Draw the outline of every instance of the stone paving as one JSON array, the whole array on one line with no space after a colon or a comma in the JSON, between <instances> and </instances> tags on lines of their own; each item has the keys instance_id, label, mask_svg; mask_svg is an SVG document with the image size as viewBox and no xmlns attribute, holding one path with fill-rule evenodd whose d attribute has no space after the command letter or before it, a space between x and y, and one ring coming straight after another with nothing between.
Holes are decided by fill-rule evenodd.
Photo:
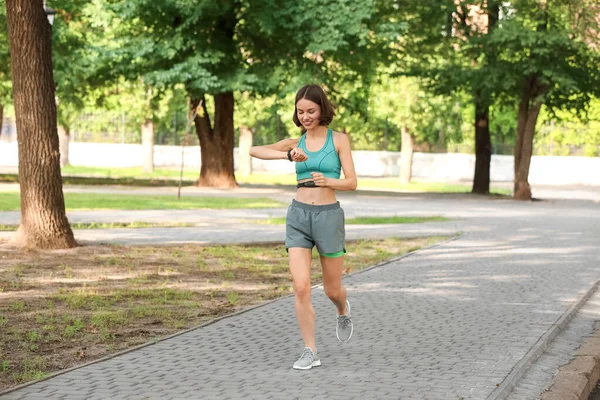
<instances>
[{"instance_id":1,"label":"stone paving","mask_svg":"<svg viewBox=\"0 0 600 400\"><path fill-rule=\"evenodd\" d=\"M600 320L600 292L596 292L573 319L565 330L560 333L534 365L530 368L522 379L518 383L508 398L508 400L528 400L535 399L538 395L552 384L552 373L561 366L569 362L572 356L581 344L581 339L586 338L594 332L595 323Z\"/></svg>"},{"instance_id":2,"label":"stone paving","mask_svg":"<svg viewBox=\"0 0 600 400\"><path fill-rule=\"evenodd\" d=\"M293 299L288 297L126 354L78 369L5 395L5 399L104 399L108 398L213 399L487 399L535 343L600 276L600 203L561 201L521 203L504 200L434 196L345 195L339 196L348 214L371 215L378 213L445 215L456 219L451 222L421 228L398 225L376 228L384 235L395 235L407 230L455 229L464 232L459 238L370 270L343 278L348 288L356 328L351 343L342 346L335 338L335 310L320 288L314 290L313 299L317 316L317 344L323 365L310 371L295 371L290 367L303 349L293 310ZM262 241L278 233L265 234L262 227L254 231L253 240ZM358 226L356 236L369 234L366 228ZM540 382L554 372L549 368L543 377L532 378Z\"/></svg>"}]
</instances>

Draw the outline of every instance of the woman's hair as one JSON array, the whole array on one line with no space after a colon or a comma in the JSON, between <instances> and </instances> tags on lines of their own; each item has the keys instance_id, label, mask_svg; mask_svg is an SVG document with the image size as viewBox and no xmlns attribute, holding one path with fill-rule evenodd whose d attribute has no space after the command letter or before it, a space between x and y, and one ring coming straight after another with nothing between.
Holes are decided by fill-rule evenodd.
<instances>
[{"instance_id":1,"label":"woman's hair","mask_svg":"<svg viewBox=\"0 0 600 400\"><path fill-rule=\"evenodd\" d=\"M320 86L315 84L310 84L302 86L297 92L295 102L293 118L293 122L305 132L306 130L302 125L298 117L296 104L302 99L306 99L312 101L320 106L320 112L319 125L328 126L332 121L335 114L334 108L330 101L327 98L326 94Z\"/></svg>"}]
</instances>

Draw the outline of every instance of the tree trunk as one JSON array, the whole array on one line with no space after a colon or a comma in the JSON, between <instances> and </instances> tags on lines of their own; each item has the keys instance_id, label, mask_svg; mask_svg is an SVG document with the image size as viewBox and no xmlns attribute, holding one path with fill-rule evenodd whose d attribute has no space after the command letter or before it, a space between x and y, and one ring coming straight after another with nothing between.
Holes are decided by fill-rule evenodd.
<instances>
[{"instance_id":1,"label":"tree trunk","mask_svg":"<svg viewBox=\"0 0 600 400\"><path fill-rule=\"evenodd\" d=\"M146 118L141 128L142 132L142 148L143 160L142 171L145 173L152 173L154 169L154 161L153 157L154 153L154 124L152 118Z\"/></svg>"},{"instance_id":2,"label":"tree trunk","mask_svg":"<svg viewBox=\"0 0 600 400\"><path fill-rule=\"evenodd\" d=\"M246 177L252 174L252 158L249 154L250 148L252 147L253 137L253 133L251 129L243 125L240 129L240 133L238 151L238 175Z\"/></svg>"},{"instance_id":3,"label":"tree trunk","mask_svg":"<svg viewBox=\"0 0 600 400\"><path fill-rule=\"evenodd\" d=\"M517 132L517 139L514 154L514 189L513 198L516 200L531 200L532 196L531 189L528 181L528 177L530 166L533 147L533 139L537 120L542 104L538 97L544 93L549 89L547 85L540 84L536 77L529 77L524 80L522 96L519 108Z\"/></svg>"},{"instance_id":4,"label":"tree trunk","mask_svg":"<svg viewBox=\"0 0 600 400\"><path fill-rule=\"evenodd\" d=\"M19 175L21 202L21 222L15 238L18 243L31 247L44 248L68 248L76 246L72 231L66 217L60 168L59 142L57 131L57 121L51 49L51 29L44 11L42 0L6 0L7 18L10 43L13 95L18 135Z\"/></svg>"},{"instance_id":5,"label":"tree trunk","mask_svg":"<svg viewBox=\"0 0 600 400\"><path fill-rule=\"evenodd\" d=\"M445 126L444 128L440 128L440 130L438 132L438 147L439 151L445 153L447 152L447 148L445 134Z\"/></svg>"},{"instance_id":6,"label":"tree trunk","mask_svg":"<svg viewBox=\"0 0 600 400\"><path fill-rule=\"evenodd\" d=\"M197 183L198 186L203 186L223 188L234 188L238 186L235 179L233 150L234 144L234 126L233 122L234 112L234 99L233 92L226 92L215 95L215 116L214 129L212 128L203 96L192 100L192 107L197 106L202 101L203 112L199 112L195 120L195 125L201 148L201 165L200 176Z\"/></svg>"},{"instance_id":7,"label":"tree trunk","mask_svg":"<svg viewBox=\"0 0 600 400\"><path fill-rule=\"evenodd\" d=\"M59 146L60 152L60 166L63 167L70 165L69 162L69 145L70 139L69 130L61 125L58 125Z\"/></svg>"},{"instance_id":8,"label":"tree trunk","mask_svg":"<svg viewBox=\"0 0 600 400\"><path fill-rule=\"evenodd\" d=\"M473 182L472 193L485 194L489 194L490 188L490 175L491 153L491 144L489 128L489 107L481 103L478 96L476 96L475 127L475 170Z\"/></svg>"},{"instance_id":9,"label":"tree trunk","mask_svg":"<svg viewBox=\"0 0 600 400\"><path fill-rule=\"evenodd\" d=\"M403 125L401 129L401 155L400 178L400 184L410 184L412 177L412 165L414 150L413 139L407 127Z\"/></svg>"},{"instance_id":10,"label":"tree trunk","mask_svg":"<svg viewBox=\"0 0 600 400\"><path fill-rule=\"evenodd\" d=\"M489 127L489 107L491 100L489 93L480 87L476 89L475 100L475 167L472 190L472 193L485 194L489 194L490 190L491 150L491 141ZM487 28L487 35L491 34L496 27L498 21L500 8L497 0L488 0L486 11L488 17ZM486 63L493 62L496 56L496 51L493 47L489 47L485 52L486 58Z\"/></svg>"}]
</instances>

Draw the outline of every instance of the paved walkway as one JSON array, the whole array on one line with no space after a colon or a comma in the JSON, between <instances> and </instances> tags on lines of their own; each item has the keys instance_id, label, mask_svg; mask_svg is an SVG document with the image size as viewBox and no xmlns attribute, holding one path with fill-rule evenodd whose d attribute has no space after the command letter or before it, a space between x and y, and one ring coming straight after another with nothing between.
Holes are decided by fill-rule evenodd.
<instances>
[{"instance_id":1,"label":"paved walkway","mask_svg":"<svg viewBox=\"0 0 600 400\"><path fill-rule=\"evenodd\" d=\"M314 290L314 302L317 315L317 339L323 365L310 371L293 371L291 366L303 348L293 312L293 299L288 297L112 359L84 367L5 395L6 399L105 399L109 398L298 399L482 399L493 398L498 388L532 348L574 302L600 278L600 204L592 202L558 201L522 203L505 200L487 200L474 197L406 195L385 196L364 194L342 194L340 198L348 216L382 214L445 215L456 219L449 223L349 228L350 235L400 235L412 231L416 235L457 230L464 232L460 238L417 253L386 265L344 278L352 302L356 331L351 342L345 346L337 342L334 333L335 311L321 289ZM224 241L243 227L251 239L258 241L269 240L281 234L281 228L243 224L210 231L210 242ZM197 240L207 240L206 228L187 228L187 237L195 235ZM532 384L544 388L541 377ZM544 379L554 371L546 366Z\"/></svg>"}]
</instances>

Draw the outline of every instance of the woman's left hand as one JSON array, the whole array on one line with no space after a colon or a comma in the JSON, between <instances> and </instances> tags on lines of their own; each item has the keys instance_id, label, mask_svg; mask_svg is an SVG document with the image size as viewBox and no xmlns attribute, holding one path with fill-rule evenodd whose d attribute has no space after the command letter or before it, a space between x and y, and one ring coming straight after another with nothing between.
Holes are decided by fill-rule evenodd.
<instances>
[{"instance_id":1,"label":"woman's left hand","mask_svg":"<svg viewBox=\"0 0 600 400\"><path fill-rule=\"evenodd\" d=\"M327 180L322 173L314 172L311 173L311 174L316 186L321 187L326 187L327 185Z\"/></svg>"}]
</instances>

